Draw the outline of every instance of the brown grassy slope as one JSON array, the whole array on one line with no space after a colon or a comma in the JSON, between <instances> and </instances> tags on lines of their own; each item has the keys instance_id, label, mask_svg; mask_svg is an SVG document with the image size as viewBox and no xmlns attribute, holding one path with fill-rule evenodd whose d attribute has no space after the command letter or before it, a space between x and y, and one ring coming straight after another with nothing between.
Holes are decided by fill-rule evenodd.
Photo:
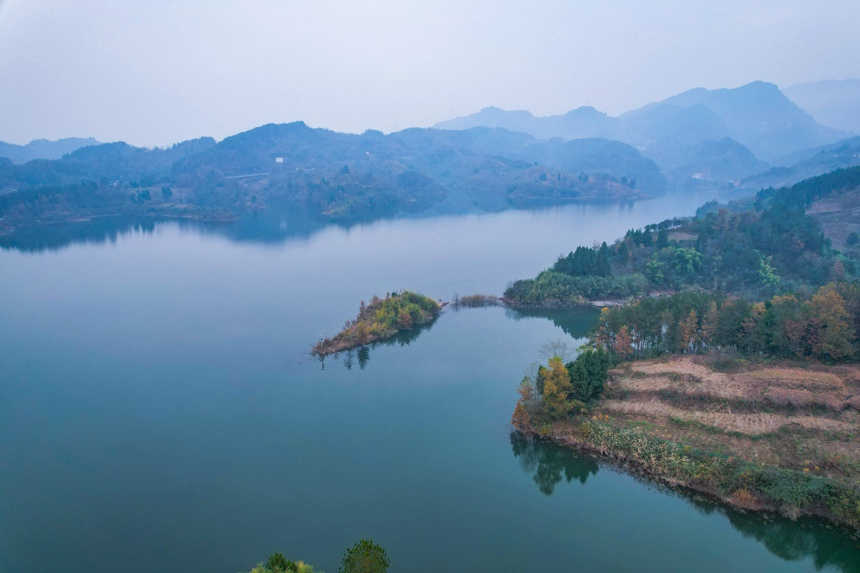
<instances>
[{"instance_id":1,"label":"brown grassy slope","mask_svg":"<svg viewBox=\"0 0 860 573\"><path fill-rule=\"evenodd\" d=\"M663 360L634 362L612 371L605 398L597 409L598 413L608 415L620 424L645 426L654 435L696 447L723 452L753 462L810 472L829 477L860 480L860 444L857 439L860 426L860 366L803 366L788 364L750 366L731 373L715 371L703 357L673 357Z\"/></svg>"},{"instance_id":2,"label":"brown grassy slope","mask_svg":"<svg viewBox=\"0 0 860 573\"><path fill-rule=\"evenodd\" d=\"M675 356L662 359L627 363L611 371L602 399L586 411L561 420L548 419L538 399L519 404L513 420L516 429L574 447L582 448L618 461L625 467L670 485L690 488L744 509L775 511L791 517L806 515L822 517L860 533L860 444L858 440L860 381L860 365L829 366L807 363L758 363L701 356Z\"/></svg>"}]
</instances>

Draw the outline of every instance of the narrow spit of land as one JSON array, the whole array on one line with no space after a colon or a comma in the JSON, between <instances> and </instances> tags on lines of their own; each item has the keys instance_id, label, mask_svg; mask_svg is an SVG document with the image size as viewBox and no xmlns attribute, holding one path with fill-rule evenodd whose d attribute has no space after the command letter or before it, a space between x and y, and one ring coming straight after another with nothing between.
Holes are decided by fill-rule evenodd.
<instances>
[{"instance_id":1,"label":"narrow spit of land","mask_svg":"<svg viewBox=\"0 0 860 573\"><path fill-rule=\"evenodd\" d=\"M514 301L495 295L477 294L462 296L455 295L451 301L438 301L426 296L409 291L405 291L398 293L388 293L385 298L374 297L368 305L362 300L358 315L355 319L347 321L342 331L333 337L321 339L312 349L312 355L324 356L391 339L398 334L430 324L435 320L446 306L456 309L502 306L516 309L522 307ZM603 307L621 304L621 301L583 301L581 306L592 306Z\"/></svg>"},{"instance_id":2,"label":"narrow spit of land","mask_svg":"<svg viewBox=\"0 0 860 573\"><path fill-rule=\"evenodd\" d=\"M445 303L439 302L429 297L409 291L403 291L399 293L390 293L384 298L374 297L368 305L362 300L358 316L353 320L348 320L342 331L333 337L320 340L313 348L312 353L318 356L323 356L390 339L399 333L432 323L439 315Z\"/></svg>"}]
</instances>

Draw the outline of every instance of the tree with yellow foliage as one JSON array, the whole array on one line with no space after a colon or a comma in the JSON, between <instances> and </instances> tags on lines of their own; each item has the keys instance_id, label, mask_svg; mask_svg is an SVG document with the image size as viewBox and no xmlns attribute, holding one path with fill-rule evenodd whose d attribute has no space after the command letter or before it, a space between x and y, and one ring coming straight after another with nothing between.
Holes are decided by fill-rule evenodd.
<instances>
[{"instance_id":1,"label":"tree with yellow foliage","mask_svg":"<svg viewBox=\"0 0 860 573\"><path fill-rule=\"evenodd\" d=\"M619 355L622 359L626 359L632 356L633 352L632 342L632 338L626 325L622 325L616 334L614 347L615 353Z\"/></svg>"},{"instance_id":2,"label":"tree with yellow foliage","mask_svg":"<svg viewBox=\"0 0 860 573\"><path fill-rule=\"evenodd\" d=\"M569 396L573 389L568 371L560 357L555 356L548 361L548 368L542 370L543 382L543 396L544 410L551 418L560 419L569 415L573 406L570 401Z\"/></svg>"},{"instance_id":3,"label":"tree with yellow foliage","mask_svg":"<svg viewBox=\"0 0 860 573\"><path fill-rule=\"evenodd\" d=\"M810 302L811 320L815 333L812 346L813 354L823 358L829 358L835 360L843 359L851 355L853 351L852 345L855 335L852 326L849 321L850 317L844 299L837 291L834 285L830 284L823 287L813 296Z\"/></svg>"},{"instance_id":4,"label":"tree with yellow foliage","mask_svg":"<svg viewBox=\"0 0 860 573\"><path fill-rule=\"evenodd\" d=\"M699 334L698 333L698 318L695 310L691 309L687 317L679 324L679 350L682 352L695 351L698 345Z\"/></svg>"},{"instance_id":5,"label":"tree with yellow foliage","mask_svg":"<svg viewBox=\"0 0 860 573\"><path fill-rule=\"evenodd\" d=\"M521 401L526 402L531 401L534 397L534 387L531 378L525 375L518 389L520 396Z\"/></svg>"},{"instance_id":6,"label":"tree with yellow foliage","mask_svg":"<svg viewBox=\"0 0 860 573\"><path fill-rule=\"evenodd\" d=\"M524 430L530 428L530 417L527 410L521 400L517 402L512 418L511 422L514 427L520 430Z\"/></svg>"}]
</instances>

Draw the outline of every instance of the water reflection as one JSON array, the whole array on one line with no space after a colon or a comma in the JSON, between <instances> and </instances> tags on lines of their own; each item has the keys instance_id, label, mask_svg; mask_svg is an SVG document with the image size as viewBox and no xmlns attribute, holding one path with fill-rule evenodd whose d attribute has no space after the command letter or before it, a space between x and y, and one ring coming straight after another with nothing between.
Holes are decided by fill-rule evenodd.
<instances>
[{"instance_id":1,"label":"water reflection","mask_svg":"<svg viewBox=\"0 0 860 573\"><path fill-rule=\"evenodd\" d=\"M367 345L326 356L319 357L321 369L325 370L327 362L341 363L347 370L351 370L357 362L360 369L364 369L367 365L370 359L370 353L372 349L388 346L407 346L417 339L422 333L428 331L436 322L435 320L431 323L403 331L399 332L390 338Z\"/></svg>"},{"instance_id":2,"label":"water reflection","mask_svg":"<svg viewBox=\"0 0 860 573\"><path fill-rule=\"evenodd\" d=\"M784 518L766 519L759 515L739 512L728 509L724 511L732 525L746 537L750 537L760 542L773 554L787 561L796 561L811 557L817 570L830 566L836 567L846 572L860 571L860 544L841 531L824 526L818 521L808 519L794 522Z\"/></svg>"},{"instance_id":3,"label":"water reflection","mask_svg":"<svg viewBox=\"0 0 860 573\"><path fill-rule=\"evenodd\" d=\"M709 500L693 493L683 492L674 492L686 500L699 511L708 515L715 513L724 514L733 527L745 537L754 539L764 545L768 551L786 561L798 561L810 558L818 571L826 567L835 567L846 572L860 571L860 544L844 530L824 523L816 519L806 518L795 521L779 516L759 513L743 512Z\"/></svg>"},{"instance_id":4,"label":"water reflection","mask_svg":"<svg viewBox=\"0 0 860 573\"><path fill-rule=\"evenodd\" d=\"M74 243L100 243L113 242L126 233L137 232L152 233L159 223L171 222L183 228L191 228L203 234L214 234L238 242L247 242L280 244L290 240L306 238L327 227L347 229L382 221L427 219L432 218L502 216L513 213L528 214L516 224L523 224L533 214L539 213L551 225L555 224L557 215L578 219L587 217L593 220L603 219L616 222L630 219L633 226L668 216L694 212L696 207L713 198L711 193L699 196L684 197L684 201L668 197L631 203L577 204L530 210L511 209L495 212L430 212L419 215L399 215L384 213L334 221L320 219L318 215L293 204L270 202L265 209L246 213L233 220L221 222L208 222L172 217L166 217L153 213L143 216L112 215L77 221L51 224L39 224L18 229L13 234L0 236L0 247L29 251L55 250ZM613 241L626 230L626 226L615 229L611 226L603 226L598 233L603 240ZM581 233L590 240L596 240L595 232L588 224L578 228L574 235Z\"/></svg>"},{"instance_id":5,"label":"water reflection","mask_svg":"<svg viewBox=\"0 0 860 573\"><path fill-rule=\"evenodd\" d=\"M292 209L273 208L247 214L233 221L225 222L204 222L162 217L136 217L120 216L98 217L84 221L34 225L20 228L10 235L0 236L0 247L28 252L37 252L60 249L70 244L83 243L98 244L116 242L122 235L137 233L152 234L158 225L171 222L183 229L192 229L203 234L215 234L237 242L280 243L293 239L305 238L329 225L333 225L346 229L361 224L368 223L376 219L356 219L334 223L319 220L303 212Z\"/></svg>"},{"instance_id":6,"label":"water reflection","mask_svg":"<svg viewBox=\"0 0 860 573\"><path fill-rule=\"evenodd\" d=\"M565 333L574 338L585 338L595 326L600 312L597 308L589 306L582 306L570 309L549 310L529 309L524 310L516 309L508 309L506 313L508 317L514 320L519 320L531 318L545 318L550 320Z\"/></svg>"},{"instance_id":7,"label":"water reflection","mask_svg":"<svg viewBox=\"0 0 860 573\"><path fill-rule=\"evenodd\" d=\"M553 324L575 339L581 339L587 336L596 323L600 311L592 307L585 306L577 308L562 310L523 310L505 309L506 317L516 320L539 318L551 320ZM370 359L371 350L386 346L407 346L417 339L421 334L432 328L436 321L432 323L401 332L388 339L324 357L319 358L322 370L331 362L342 364L346 369L350 370L357 364L360 369L365 369ZM456 308L449 306L447 312L476 312L486 307L462 307Z\"/></svg>"},{"instance_id":8,"label":"water reflection","mask_svg":"<svg viewBox=\"0 0 860 573\"><path fill-rule=\"evenodd\" d=\"M0 247L7 249L14 249L26 252L39 252L60 249L72 243L94 244L115 243L124 235L133 234L151 235L160 221L156 219L149 219L122 217L97 218L86 222L78 222L50 224L22 228L10 235L0 235Z\"/></svg>"},{"instance_id":9,"label":"water reflection","mask_svg":"<svg viewBox=\"0 0 860 573\"><path fill-rule=\"evenodd\" d=\"M510 437L512 451L524 471L533 475L533 479L542 493L551 496L557 486L564 478L568 484L575 479L581 484L585 484L589 477L596 474L598 470L598 465L594 459L555 444L528 437L518 432L511 432Z\"/></svg>"},{"instance_id":10,"label":"water reflection","mask_svg":"<svg viewBox=\"0 0 860 573\"><path fill-rule=\"evenodd\" d=\"M771 553L786 561L797 561L810 558L818 571L826 567L834 567L846 572L860 571L860 544L843 530L823 524L815 519L802 519L795 521L772 515L742 512L712 501L692 492L667 490L667 494L679 496L703 514L724 514L733 528L744 536L758 541ZM511 432L510 439L512 451L523 471L531 475L539 490L546 495L552 495L563 479L568 483L575 481L585 485L590 476L598 474L599 465L596 459L571 449L546 441L528 437L518 432Z\"/></svg>"}]
</instances>

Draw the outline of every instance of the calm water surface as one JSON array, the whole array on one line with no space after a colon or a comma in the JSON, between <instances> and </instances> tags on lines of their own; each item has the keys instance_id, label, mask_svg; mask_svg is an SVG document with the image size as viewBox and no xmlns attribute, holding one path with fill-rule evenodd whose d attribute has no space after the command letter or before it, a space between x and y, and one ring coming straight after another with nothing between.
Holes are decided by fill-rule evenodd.
<instances>
[{"instance_id":1,"label":"calm water surface","mask_svg":"<svg viewBox=\"0 0 860 573\"><path fill-rule=\"evenodd\" d=\"M387 548L397 572L477 571L758 571L857 570L860 565L856 541L816 523L773 520L731 512L650 486L587 457L511 436L509 424L519 379L550 342L564 341L574 349L591 325L593 310L527 316L496 308L446 312L432 327L396 343L319 362L307 354L318 337L332 334L372 295L407 288L448 300L454 293L500 293L511 279L531 276L577 245L618 238L627 228L694 211L702 198L657 200L632 206L568 207L543 211L379 222L345 229L294 230L286 220L213 230L167 223L109 233L89 230L85 239L45 250L11 248L0 252L0 572L238 572L278 550L334 573L341 550L362 536L371 536Z\"/></svg>"}]
</instances>

